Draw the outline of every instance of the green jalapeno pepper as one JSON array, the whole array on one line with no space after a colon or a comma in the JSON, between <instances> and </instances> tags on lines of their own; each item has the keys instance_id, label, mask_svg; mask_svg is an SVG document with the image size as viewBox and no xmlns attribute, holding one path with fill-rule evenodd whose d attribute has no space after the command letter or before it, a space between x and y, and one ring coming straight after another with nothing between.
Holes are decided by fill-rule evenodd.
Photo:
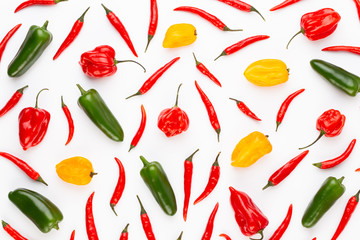
<instances>
[{"instance_id":1,"label":"green jalapeno pepper","mask_svg":"<svg viewBox=\"0 0 360 240\"><path fill-rule=\"evenodd\" d=\"M63 217L61 212L54 203L42 195L36 192L23 188L19 188L9 193L8 196L11 202L13 202L18 209L23 213L38 227L41 232L46 233L53 229L59 230L58 223L62 221Z\"/></svg>"},{"instance_id":2,"label":"green jalapeno pepper","mask_svg":"<svg viewBox=\"0 0 360 240\"><path fill-rule=\"evenodd\" d=\"M328 62L321 60L315 59L310 61L310 63L313 69L321 75L332 84L346 93L351 96L356 96L356 95L360 90L360 77L357 76L335 65Z\"/></svg>"},{"instance_id":3,"label":"green jalapeno pepper","mask_svg":"<svg viewBox=\"0 0 360 240\"><path fill-rule=\"evenodd\" d=\"M158 203L165 213L171 216L176 213L177 209L176 199L172 188L167 177L167 176L160 163L155 161L149 163L143 156L139 156L144 165L140 172L142 178L151 192L155 199Z\"/></svg>"},{"instance_id":4,"label":"green jalapeno pepper","mask_svg":"<svg viewBox=\"0 0 360 240\"><path fill-rule=\"evenodd\" d=\"M77 85L81 93L81 95L78 100L78 104L85 112L88 116L99 129L111 139L115 141L123 141L124 135L123 130L115 117L105 103L98 92L94 89L89 89L91 90L85 91L78 83Z\"/></svg>"},{"instance_id":5,"label":"green jalapeno pepper","mask_svg":"<svg viewBox=\"0 0 360 240\"><path fill-rule=\"evenodd\" d=\"M325 181L312 200L309 204L303 216L302 221L302 225L307 228L313 227L320 219L331 207L343 194L345 191L345 187L342 183L344 177L337 179L334 177L328 177Z\"/></svg>"},{"instance_id":6,"label":"green jalapeno pepper","mask_svg":"<svg viewBox=\"0 0 360 240\"><path fill-rule=\"evenodd\" d=\"M47 29L48 21L46 21L42 27L37 26L35 25L31 26L21 46L16 55L9 65L8 68L8 75L11 77L19 77L25 73L36 61L42 54L47 47L51 42L53 38L51 33Z\"/></svg>"}]
</instances>

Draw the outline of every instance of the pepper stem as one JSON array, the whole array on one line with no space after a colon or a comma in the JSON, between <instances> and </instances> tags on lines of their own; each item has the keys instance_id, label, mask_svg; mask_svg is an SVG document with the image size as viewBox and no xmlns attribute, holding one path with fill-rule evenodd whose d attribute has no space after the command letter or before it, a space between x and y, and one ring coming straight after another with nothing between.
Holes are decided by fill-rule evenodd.
<instances>
[{"instance_id":1,"label":"pepper stem","mask_svg":"<svg viewBox=\"0 0 360 240\"><path fill-rule=\"evenodd\" d=\"M258 234L259 234L262 236L258 239L250 238L250 240L262 240L264 236L263 233L263 229L259 231L258 230Z\"/></svg>"},{"instance_id":2,"label":"pepper stem","mask_svg":"<svg viewBox=\"0 0 360 240\"><path fill-rule=\"evenodd\" d=\"M38 108L38 98L41 92L45 90L49 90L50 89L45 88L41 90L40 90L37 95L36 98L35 108Z\"/></svg>"},{"instance_id":3,"label":"pepper stem","mask_svg":"<svg viewBox=\"0 0 360 240\"><path fill-rule=\"evenodd\" d=\"M181 240L182 239L183 231L182 231L179 236L177 240Z\"/></svg>"},{"instance_id":4,"label":"pepper stem","mask_svg":"<svg viewBox=\"0 0 360 240\"><path fill-rule=\"evenodd\" d=\"M217 134L217 139L219 143L220 139L219 140L220 136L221 129L219 128L215 130Z\"/></svg>"},{"instance_id":5,"label":"pepper stem","mask_svg":"<svg viewBox=\"0 0 360 240\"><path fill-rule=\"evenodd\" d=\"M233 98L228 98L231 100L235 101L237 105L238 104L242 101L240 101L238 100Z\"/></svg>"},{"instance_id":6,"label":"pepper stem","mask_svg":"<svg viewBox=\"0 0 360 240\"><path fill-rule=\"evenodd\" d=\"M219 166L218 159L221 153L222 152L219 152L213 164L212 165L212 166L217 167Z\"/></svg>"},{"instance_id":7,"label":"pepper stem","mask_svg":"<svg viewBox=\"0 0 360 240\"><path fill-rule=\"evenodd\" d=\"M81 95L87 94L86 93L86 91L79 85L81 84L76 84L76 85L79 89L81 93Z\"/></svg>"},{"instance_id":8,"label":"pepper stem","mask_svg":"<svg viewBox=\"0 0 360 240\"><path fill-rule=\"evenodd\" d=\"M138 64L142 69L143 67L144 72L146 72L146 69L139 63L133 60L116 60L115 58L114 63L115 65L119 63L130 62L131 62Z\"/></svg>"},{"instance_id":9,"label":"pepper stem","mask_svg":"<svg viewBox=\"0 0 360 240\"><path fill-rule=\"evenodd\" d=\"M178 88L177 92L176 101L174 107L177 107L178 105L178 101L179 91L182 85L182 83L181 83Z\"/></svg>"},{"instance_id":10,"label":"pepper stem","mask_svg":"<svg viewBox=\"0 0 360 240\"><path fill-rule=\"evenodd\" d=\"M281 122L277 121L276 122L276 132L277 132L279 125L280 127Z\"/></svg>"},{"instance_id":11,"label":"pepper stem","mask_svg":"<svg viewBox=\"0 0 360 240\"><path fill-rule=\"evenodd\" d=\"M360 202L359 201L360 190L354 195L356 199L356 202Z\"/></svg>"},{"instance_id":12,"label":"pepper stem","mask_svg":"<svg viewBox=\"0 0 360 240\"><path fill-rule=\"evenodd\" d=\"M140 158L144 165L145 166L149 165L149 162L142 156L140 156Z\"/></svg>"},{"instance_id":13,"label":"pepper stem","mask_svg":"<svg viewBox=\"0 0 360 240\"><path fill-rule=\"evenodd\" d=\"M148 41L146 46L145 51L146 52L150 43L150 42L154 36L155 35L152 35L148 34Z\"/></svg>"},{"instance_id":14,"label":"pepper stem","mask_svg":"<svg viewBox=\"0 0 360 240\"><path fill-rule=\"evenodd\" d=\"M83 22L84 22L84 18L86 14L90 8L89 6L85 11L78 19L78 21Z\"/></svg>"},{"instance_id":15,"label":"pepper stem","mask_svg":"<svg viewBox=\"0 0 360 240\"><path fill-rule=\"evenodd\" d=\"M138 195L136 196L139 202L141 209L140 215L147 214L146 210L144 208L140 199Z\"/></svg>"},{"instance_id":16,"label":"pepper stem","mask_svg":"<svg viewBox=\"0 0 360 240\"><path fill-rule=\"evenodd\" d=\"M198 149L190 155L185 161L193 162L192 161L192 159L195 154L200 150Z\"/></svg>"},{"instance_id":17,"label":"pepper stem","mask_svg":"<svg viewBox=\"0 0 360 240\"><path fill-rule=\"evenodd\" d=\"M22 95L24 90L25 89L29 86L27 85L17 90L17 92L21 93Z\"/></svg>"},{"instance_id":18,"label":"pepper stem","mask_svg":"<svg viewBox=\"0 0 360 240\"><path fill-rule=\"evenodd\" d=\"M63 100L63 96L61 96L61 106L62 108L66 107L66 105Z\"/></svg>"},{"instance_id":19,"label":"pepper stem","mask_svg":"<svg viewBox=\"0 0 360 240\"><path fill-rule=\"evenodd\" d=\"M127 228L128 230L129 223L128 223L123 230L122 233L127 233L128 232Z\"/></svg>"},{"instance_id":20,"label":"pepper stem","mask_svg":"<svg viewBox=\"0 0 360 240\"><path fill-rule=\"evenodd\" d=\"M7 222L6 224L6 222L2 220L2 225L4 229L8 224Z\"/></svg>"},{"instance_id":21,"label":"pepper stem","mask_svg":"<svg viewBox=\"0 0 360 240\"><path fill-rule=\"evenodd\" d=\"M130 145L130 147L128 151L129 152L134 148L136 147L134 145Z\"/></svg>"},{"instance_id":22,"label":"pepper stem","mask_svg":"<svg viewBox=\"0 0 360 240\"><path fill-rule=\"evenodd\" d=\"M59 230L59 227L57 222L54 226L53 224L53 228L57 230Z\"/></svg>"},{"instance_id":23,"label":"pepper stem","mask_svg":"<svg viewBox=\"0 0 360 240\"><path fill-rule=\"evenodd\" d=\"M313 163L312 165L321 169L322 163L320 162L316 163Z\"/></svg>"},{"instance_id":24,"label":"pepper stem","mask_svg":"<svg viewBox=\"0 0 360 240\"><path fill-rule=\"evenodd\" d=\"M309 147L316 143L326 132L322 130L321 129L320 134L316 140L312 143L311 144L301 148L298 149L301 150Z\"/></svg>"},{"instance_id":25,"label":"pepper stem","mask_svg":"<svg viewBox=\"0 0 360 240\"><path fill-rule=\"evenodd\" d=\"M271 187L275 185L270 181L268 181L267 185L262 188L262 190L264 190L268 188L269 187Z\"/></svg>"},{"instance_id":26,"label":"pepper stem","mask_svg":"<svg viewBox=\"0 0 360 240\"><path fill-rule=\"evenodd\" d=\"M98 175L98 173L92 172L91 171L90 176L91 178L96 175Z\"/></svg>"},{"instance_id":27,"label":"pepper stem","mask_svg":"<svg viewBox=\"0 0 360 240\"><path fill-rule=\"evenodd\" d=\"M55 0L55 2L56 4L60 2L67 1L69 0Z\"/></svg>"},{"instance_id":28,"label":"pepper stem","mask_svg":"<svg viewBox=\"0 0 360 240\"><path fill-rule=\"evenodd\" d=\"M35 180L42 183L46 185L47 186L49 185L43 180L41 176L40 176Z\"/></svg>"},{"instance_id":29,"label":"pepper stem","mask_svg":"<svg viewBox=\"0 0 360 240\"><path fill-rule=\"evenodd\" d=\"M214 61L215 61L222 56L226 56L227 54L225 51L225 49L219 56L214 59Z\"/></svg>"},{"instance_id":30,"label":"pepper stem","mask_svg":"<svg viewBox=\"0 0 360 240\"><path fill-rule=\"evenodd\" d=\"M105 11L106 11L106 15L108 15L111 11L112 13L112 11L108 9L108 8L103 5L105 4L101 4Z\"/></svg>"},{"instance_id":31,"label":"pepper stem","mask_svg":"<svg viewBox=\"0 0 360 240\"><path fill-rule=\"evenodd\" d=\"M225 31L243 31L243 29L231 29L226 26L224 26L222 30Z\"/></svg>"},{"instance_id":32,"label":"pepper stem","mask_svg":"<svg viewBox=\"0 0 360 240\"><path fill-rule=\"evenodd\" d=\"M115 215L118 216L115 210L115 204L110 203L110 206Z\"/></svg>"},{"instance_id":33,"label":"pepper stem","mask_svg":"<svg viewBox=\"0 0 360 240\"><path fill-rule=\"evenodd\" d=\"M341 184L343 181L345 177L343 175L339 180L338 178L338 182Z\"/></svg>"},{"instance_id":34,"label":"pepper stem","mask_svg":"<svg viewBox=\"0 0 360 240\"><path fill-rule=\"evenodd\" d=\"M295 34L289 41L286 47L287 50L288 48L288 47L291 41L298 35L304 31L302 30L301 30Z\"/></svg>"},{"instance_id":35,"label":"pepper stem","mask_svg":"<svg viewBox=\"0 0 360 240\"><path fill-rule=\"evenodd\" d=\"M197 67L200 63L197 59L193 51L192 55L193 54L194 59L196 63L196 65Z\"/></svg>"},{"instance_id":36,"label":"pepper stem","mask_svg":"<svg viewBox=\"0 0 360 240\"><path fill-rule=\"evenodd\" d=\"M124 99L128 99L131 98L135 96L142 95L140 91L136 92L135 94L131 95Z\"/></svg>"},{"instance_id":37,"label":"pepper stem","mask_svg":"<svg viewBox=\"0 0 360 240\"><path fill-rule=\"evenodd\" d=\"M266 21L265 19L259 11L252 6L251 5L250 11L256 12L256 13L260 15L263 20Z\"/></svg>"},{"instance_id":38,"label":"pepper stem","mask_svg":"<svg viewBox=\"0 0 360 240\"><path fill-rule=\"evenodd\" d=\"M46 21L43 25L42 28L46 30L49 22L47 19Z\"/></svg>"}]
</instances>

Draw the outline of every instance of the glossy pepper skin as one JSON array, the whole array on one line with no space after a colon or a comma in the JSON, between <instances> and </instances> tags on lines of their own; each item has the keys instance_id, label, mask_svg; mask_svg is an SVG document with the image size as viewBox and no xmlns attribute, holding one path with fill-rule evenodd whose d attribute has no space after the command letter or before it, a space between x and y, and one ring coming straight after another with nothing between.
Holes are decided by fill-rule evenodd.
<instances>
[{"instance_id":1,"label":"glossy pepper skin","mask_svg":"<svg viewBox=\"0 0 360 240\"><path fill-rule=\"evenodd\" d=\"M35 25L31 26L21 46L16 55L9 65L8 68L8 76L13 77L19 77L25 73L36 61L40 57L47 47L51 42L53 37L51 33L47 30L48 22L47 20L42 27L37 26Z\"/></svg>"},{"instance_id":2,"label":"glossy pepper skin","mask_svg":"<svg viewBox=\"0 0 360 240\"><path fill-rule=\"evenodd\" d=\"M250 197L244 192L238 191L232 187L228 187L231 193L230 200L232 206L235 213L235 218L239 226L242 233L246 236L250 236L254 235L258 233L261 235L261 239L263 239L263 230L265 229L269 222L266 216L262 212L254 203Z\"/></svg>"},{"instance_id":3,"label":"glossy pepper skin","mask_svg":"<svg viewBox=\"0 0 360 240\"><path fill-rule=\"evenodd\" d=\"M307 228L313 227L338 199L342 196L345 191L345 187L342 183L344 177L337 179L334 177L328 177L324 182L309 204L303 216L302 221L302 225Z\"/></svg>"},{"instance_id":4,"label":"glossy pepper skin","mask_svg":"<svg viewBox=\"0 0 360 240\"><path fill-rule=\"evenodd\" d=\"M44 233L48 233L53 228L57 230L59 229L58 224L63 220L63 216L61 212L55 204L48 199L42 195L34 191L27 189L23 188L19 188L9 193L8 196L11 202L24 214L38 227L40 231Z\"/></svg>"},{"instance_id":5,"label":"glossy pepper skin","mask_svg":"<svg viewBox=\"0 0 360 240\"><path fill-rule=\"evenodd\" d=\"M83 157L77 156L76 157L72 157L64 160L57 164L56 167L56 171L58 175L63 181L77 185L86 185L90 183L92 179L92 177L97 174L95 173L91 162L87 159Z\"/></svg>"},{"instance_id":6,"label":"glossy pepper skin","mask_svg":"<svg viewBox=\"0 0 360 240\"><path fill-rule=\"evenodd\" d=\"M350 96L355 96L360 90L360 77L345 70L335 65L325 61L317 59L310 60L311 67L329 82L336 87L343 91Z\"/></svg>"},{"instance_id":7,"label":"glossy pepper skin","mask_svg":"<svg viewBox=\"0 0 360 240\"><path fill-rule=\"evenodd\" d=\"M78 100L78 104L84 111L97 127L106 135L111 139L115 141L119 142L123 141L124 135L123 131L119 123L97 91L93 89L86 91L78 84L77 85L81 93L81 95Z\"/></svg>"},{"instance_id":8,"label":"glossy pepper skin","mask_svg":"<svg viewBox=\"0 0 360 240\"><path fill-rule=\"evenodd\" d=\"M175 24L169 27L165 35L165 37L163 41L163 47L166 48L175 48L189 45L195 42L197 38L197 35L195 27L193 25L185 23L180 23L182 24Z\"/></svg>"},{"instance_id":9,"label":"glossy pepper skin","mask_svg":"<svg viewBox=\"0 0 360 240\"><path fill-rule=\"evenodd\" d=\"M232 161L231 165L235 167L249 167L262 157L272 151L272 146L267 137L263 133L255 131L251 133L247 136L239 141L232 153L231 157L231 161Z\"/></svg>"},{"instance_id":10,"label":"glossy pepper skin","mask_svg":"<svg viewBox=\"0 0 360 240\"><path fill-rule=\"evenodd\" d=\"M145 183L150 190L155 199L166 214L172 216L176 213L177 209L176 198L170 183L165 172L160 163L155 161L149 163L143 156L139 156L144 165L140 172L140 174Z\"/></svg>"}]
</instances>

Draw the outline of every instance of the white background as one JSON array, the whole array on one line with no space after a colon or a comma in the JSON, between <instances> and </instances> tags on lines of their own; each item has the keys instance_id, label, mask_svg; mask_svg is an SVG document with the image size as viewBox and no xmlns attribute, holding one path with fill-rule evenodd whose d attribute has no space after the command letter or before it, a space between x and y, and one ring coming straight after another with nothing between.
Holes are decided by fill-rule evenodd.
<instances>
[{"instance_id":1,"label":"white background","mask_svg":"<svg viewBox=\"0 0 360 240\"><path fill-rule=\"evenodd\" d=\"M116 51L117 59L135 59L121 37L107 20L100 1L72 0L47 7L30 7L14 14L14 10L22 1L0 1L0 33L1 39L15 24L24 23L6 47L0 66L0 105L4 105L16 89L28 84L20 103L10 112L0 119L0 149L23 159L36 169L48 183L49 187L33 181L6 159L0 159L0 217L9 223L30 239L68 239L72 230L76 228L76 239L87 239L85 227L85 202L94 190L94 216L100 239L118 239L123 228L129 222L130 239L145 239L139 216L140 208L135 196L140 196L150 217L156 238L161 240L176 239L180 232L184 231L183 239L201 239L209 216L216 202L220 203L212 239L220 239L219 234L225 232L235 239L245 239L235 221L229 201L229 186L247 192L271 222L265 230L265 239L269 238L284 218L290 203L294 204L293 219L283 239L330 239L340 220L347 201L360 187L358 169L360 153L357 145L348 160L334 169L320 171L311 164L341 155L352 139L359 137L359 97L350 97L331 85L311 69L309 61L317 57L336 64L359 75L359 56L348 53L320 52L321 48L333 45L358 45L360 38L360 24L353 1L325 1L305 0L284 9L274 12L267 11L281 1L248 1L264 15L266 23L255 13L242 12L216 0L182 1L158 0L159 14L159 25L155 36L145 54L149 18L149 1L103 1L105 5L117 14L127 29L139 56L138 60L148 69L145 75L136 64L119 64L117 74L107 78L94 80L84 76L78 63L81 53L103 44L110 44ZM42 234L8 199L7 194L20 186L40 192L59 206L65 216L59 231L53 230L47 234ZM289 177L276 187L261 191L270 175L286 162L300 153L298 148L310 143L319 135L315 127L316 120L323 112L332 108L340 110L347 118L343 132L339 137L321 139ZM53 42L28 72L18 79L12 79L7 76L7 66L17 51L31 25L42 25L47 20L54 37ZM98 90L123 127L125 134L124 142L120 143L108 139L88 118L76 104L80 94L77 83L86 89L94 88ZM178 211L172 218L164 214L141 179L139 172L142 167L139 155L143 155L150 161L159 161L166 171L177 197ZM47 134L41 144L24 152L19 143L17 117L22 108L34 106L36 93L45 86L51 90L40 95L39 107L47 109L52 116ZM310 200L328 176L345 177L346 192L313 228L305 229L301 224L301 218ZM313 43L302 35L297 36L286 51L285 46L290 37L300 30L299 22L302 14L331 6L343 16L337 29L330 37ZM201 193L207 182L210 167L220 150L221 178L214 192L198 205L189 207L188 220L185 224L182 217L183 197L183 161L198 147L200 152L194 157L194 170L191 203ZM237 142L254 130L268 134L274 150L251 167L243 169L231 167L230 156ZM253 62L265 58L282 59L290 69L289 81L278 86L265 88L252 85L242 76L246 67ZM62 160L73 156L83 156L91 161L98 174L88 186L76 186L63 182L55 173L55 165ZM183 82L178 105L186 111L190 119L190 127L185 133L169 139L157 128L157 119L160 112L174 104L178 84ZM196 42L189 46L176 49L163 49L162 42L167 29L172 23L192 23L199 33ZM198 16L183 12L173 12L174 8L183 5L196 6L216 15L231 28L243 28L244 32L223 32ZM76 20L90 4L91 8L86 16L84 27L76 40L55 62L51 59ZM115 217L108 204L117 181L118 171L114 156L121 158L126 170L127 182L124 193L116 209L119 215ZM220 144L216 139L216 134L210 125L206 111L194 86L194 80L198 81L217 111L222 131ZM136 92L147 78L160 67L177 56L181 57L145 95L126 100L127 96ZM271 38L250 46L232 55L213 61L226 47L245 38L265 33ZM283 100L290 94L301 88L307 89L293 101L277 133L275 129L276 114ZM129 145L140 123L140 104L144 104L148 117L146 129L137 147L128 153ZM73 141L65 147L68 131L68 126L60 104L61 94L72 113L76 128ZM216 75L224 87L219 88L195 68L192 52ZM240 112L229 96L243 100L263 121L257 123ZM359 208L339 239L353 239L358 236ZM4 231L0 231L0 239L11 239Z\"/></svg>"}]
</instances>

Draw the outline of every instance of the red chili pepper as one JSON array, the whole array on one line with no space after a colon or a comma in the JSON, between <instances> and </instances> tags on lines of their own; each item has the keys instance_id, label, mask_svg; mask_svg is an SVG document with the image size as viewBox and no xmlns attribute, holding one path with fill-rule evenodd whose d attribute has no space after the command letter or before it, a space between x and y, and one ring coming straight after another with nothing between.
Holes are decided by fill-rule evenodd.
<instances>
[{"instance_id":1,"label":"red chili pepper","mask_svg":"<svg viewBox=\"0 0 360 240\"><path fill-rule=\"evenodd\" d=\"M19 24L17 25L10 30L5 36L0 43L0 61L1 63L2 56L8 42L11 38L21 26L23 24Z\"/></svg>"},{"instance_id":2,"label":"red chili pepper","mask_svg":"<svg viewBox=\"0 0 360 240\"><path fill-rule=\"evenodd\" d=\"M143 229L148 240L156 240L152 228L151 223L146 211L143 206L141 201L139 197L137 195L137 198L139 202L141 209L140 216L143 228Z\"/></svg>"},{"instance_id":3,"label":"red chili pepper","mask_svg":"<svg viewBox=\"0 0 360 240\"><path fill-rule=\"evenodd\" d=\"M360 47L350 46L331 46L329 47L323 48L322 51L344 51L353 53L358 54L360 55Z\"/></svg>"},{"instance_id":4,"label":"red chili pepper","mask_svg":"<svg viewBox=\"0 0 360 240\"><path fill-rule=\"evenodd\" d=\"M222 56L225 56L230 55L253 43L270 38L270 36L264 35L255 35L257 36L253 36L240 41L226 48L214 61L215 61Z\"/></svg>"},{"instance_id":5,"label":"red chili pepper","mask_svg":"<svg viewBox=\"0 0 360 240\"><path fill-rule=\"evenodd\" d=\"M358 0L354 0L357 10L359 18L360 20L360 1Z\"/></svg>"},{"instance_id":6,"label":"red chili pepper","mask_svg":"<svg viewBox=\"0 0 360 240\"><path fill-rule=\"evenodd\" d=\"M333 159L321 162L315 163L313 165L321 169L326 169L334 167L338 165L347 159L353 150L354 147L356 143L356 139L353 139L347 148L344 153L337 157Z\"/></svg>"},{"instance_id":7,"label":"red chili pepper","mask_svg":"<svg viewBox=\"0 0 360 240\"><path fill-rule=\"evenodd\" d=\"M287 229L290 223L290 221L292 217L293 206L294 205L290 204L287 214L285 218L281 224L270 238L269 240L280 240L284 233Z\"/></svg>"},{"instance_id":8,"label":"red chili pepper","mask_svg":"<svg viewBox=\"0 0 360 240\"><path fill-rule=\"evenodd\" d=\"M158 23L158 12L157 1L155 0L150 0L150 22L148 32L148 40L145 51L146 52L149 45L156 32L157 27Z\"/></svg>"},{"instance_id":9,"label":"red chili pepper","mask_svg":"<svg viewBox=\"0 0 360 240\"><path fill-rule=\"evenodd\" d=\"M136 147L139 141L143 134L146 124L146 114L145 109L143 105L141 105L141 112L142 116L141 121L139 128L132 141L130 147L129 152L134 148Z\"/></svg>"},{"instance_id":10,"label":"red chili pepper","mask_svg":"<svg viewBox=\"0 0 360 240\"><path fill-rule=\"evenodd\" d=\"M301 27L300 31L293 36L288 43L286 49L290 43L297 35L301 33L305 35L309 40L313 41L325 38L332 34L336 30L339 20L340 22L341 16L337 12L330 8L325 8L317 11L304 14L301 18L301 24L300 22Z\"/></svg>"},{"instance_id":11,"label":"red chili pepper","mask_svg":"<svg viewBox=\"0 0 360 240\"><path fill-rule=\"evenodd\" d=\"M22 3L15 9L14 13L16 13L21 10L27 7L35 5L54 5L60 2L66 1L68 0L29 0Z\"/></svg>"},{"instance_id":12,"label":"red chili pepper","mask_svg":"<svg viewBox=\"0 0 360 240\"><path fill-rule=\"evenodd\" d=\"M75 238L75 230L73 230L71 235L70 240L74 240Z\"/></svg>"},{"instance_id":13,"label":"red chili pepper","mask_svg":"<svg viewBox=\"0 0 360 240\"><path fill-rule=\"evenodd\" d=\"M128 240L128 229L127 231L129 224L127 224L123 230L120 237L120 240Z\"/></svg>"},{"instance_id":14,"label":"red chili pepper","mask_svg":"<svg viewBox=\"0 0 360 240\"><path fill-rule=\"evenodd\" d=\"M176 101L174 107L165 109L159 114L158 121L158 128L163 132L164 132L167 137L171 137L179 134L186 131L189 127L189 119L185 111L184 111L179 107L178 106L178 97L180 88L182 85L181 83L178 88L177 93Z\"/></svg>"},{"instance_id":15,"label":"red chili pepper","mask_svg":"<svg viewBox=\"0 0 360 240\"><path fill-rule=\"evenodd\" d=\"M190 199L191 191L192 180L193 170L193 164L192 160L194 155L200 150L198 149L188 157L184 162L184 198L183 217L184 221L186 222L189 203Z\"/></svg>"},{"instance_id":16,"label":"red chili pepper","mask_svg":"<svg viewBox=\"0 0 360 240\"><path fill-rule=\"evenodd\" d=\"M217 184L220 177L220 167L218 161L219 156L221 152L219 152L216 158L216 159L212 165L209 177L208 182L204 190L200 195L194 202L194 205L198 203L204 199L213 191Z\"/></svg>"},{"instance_id":17,"label":"red chili pepper","mask_svg":"<svg viewBox=\"0 0 360 240\"><path fill-rule=\"evenodd\" d=\"M193 52L193 54L195 60L196 66L199 71L206 76L216 84L221 87L222 87L221 83L219 81L205 66L205 65L197 60L195 54Z\"/></svg>"},{"instance_id":18,"label":"red chili pepper","mask_svg":"<svg viewBox=\"0 0 360 240\"><path fill-rule=\"evenodd\" d=\"M263 231L269 223L267 218L261 211L253 202L251 198L244 192L238 191L233 188L234 187L229 187L231 194L230 201L235 213L235 218L239 226L242 233L246 236L251 236L258 233L262 236L259 240L263 239Z\"/></svg>"},{"instance_id":19,"label":"red chili pepper","mask_svg":"<svg viewBox=\"0 0 360 240\"><path fill-rule=\"evenodd\" d=\"M57 51L53 58L53 60L57 59L60 55L75 39L78 35L82 28L83 27L85 14L86 14L90 7L88 7L84 13L80 16L74 24L70 32L66 38Z\"/></svg>"},{"instance_id":20,"label":"red chili pepper","mask_svg":"<svg viewBox=\"0 0 360 240\"><path fill-rule=\"evenodd\" d=\"M23 95L23 91L29 86L27 85L17 90L16 91L5 105L0 111L0 117L4 116L4 115L14 107L16 106L16 105L19 101Z\"/></svg>"},{"instance_id":21,"label":"red chili pepper","mask_svg":"<svg viewBox=\"0 0 360 240\"><path fill-rule=\"evenodd\" d=\"M19 133L20 143L24 150L26 150L31 147L38 145L43 139L47 131L50 119L50 113L43 109L38 108L38 100L39 94L43 91L49 89L44 89L40 90L36 97L36 101L35 108L31 107L25 108L20 112L19 117Z\"/></svg>"},{"instance_id":22,"label":"red chili pepper","mask_svg":"<svg viewBox=\"0 0 360 240\"><path fill-rule=\"evenodd\" d=\"M233 98L228 98L231 100L235 101L237 106L240 110L242 112L246 115L253 119L259 121L263 121L255 115L245 104L244 102Z\"/></svg>"},{"instance_id":23,"label":"red chili pepper","mask_svg":"<svg viewBox=\"0 0 360 240\"><path fill-rule=\"evenodd\" d=\"M172 60L159 69L152 75L147 79L139 90L139 91L132 95L126 98L127 99L138 95L142 95L149 91L159 78L176 62L181 58L179 57L177 57Z\"/></svg>"},{"instance_id":24,"label":"red chili pepper","mask_svg":"<svg viewBox=\"0 0 360 240\"><path fill-rule=\"evenodd\" d=\"M309 150L306 150L288 162L271 175L266 186L262 189L264 190L269 187L278 185L281 182L293 171L296 167L306 156L309 152Z\"/></svg>"},{"instance_id":25,"label":"red chili pepper","mask_svg":"<svg viewBox=\"0 0 360 240\"><path fill-rule=\"evenodd\" d=\"M65 144L66 145L68 145L72 139L73 138L74 130L74 123L72 118L71 113L68 108L65 104L63 100L63 96L61 96L61 103L62 109L67 119L69 128L68 138Z\"/></svg>"},{"instance_id":26,"label":"red chili pepper","mask_svg":"<svg viewBox=\"0 0 360 240\"><path fill-rule=\"evenodd\" d=\"M242 11L249 12L255 12L260 15L260 16L265 22L265 18L261 15L259 11L257 10L252 6L246 3L239 0L217 0L224 3L228 5L238 9Z\"/></svg>"},{"instance_id":27,"label":"red chili pepper","mask_svg":"<svg viewBox=\"0 0 360 240\"><path fill-rule=\"evenodd\" d=\"M128 33L126 29L120 20L112 11L107 8L102 4L101 4L105 10L106 12L107 17L110 22L119 33L126 43L134 55L134 56L138 57L132 42Z\"/></svg>"},{"instance_id":28,"label":"red chili pepper","mask_svg":"<svg viewBox=\"0 0 360 240\"><path fill-rule=\"evenodd\" d=\"M360 168L359 168L354 171L356 172L360 172Z\"/></svg>"},{"instance_id":29,"label":"red chili pepper","mask_svg":"<svg viewBox=\"0 0 360 240\"><path fill-rule=\"evenodd\" d=\"M317 238L316 237L311 240L316 240Z\"/></svg>"},{"instance_id":30,"label":"red chili pepper","mask_svg":"<svg viewBox=\"0 0 360 240\"><path fill-rule=\"evenodd\" d=\"M119 174L118 181L111 199L110 201L110 205L116 216L117 216L117 214L115 210L115 207L119 201L123 193L125 186L126 180L126 176L124 167L120 160L116 157L115 156L115 160L118 165L119 169Z\"/></svg>"},{"instance_id":31,"label":"red chili pepper","mask_svg":"<svg viewBox=\"0 0 360 240\"><path fill-rule=\"evenodd\" d=\"M24 237L18 232L7 223L6 222L2 220L2 224L3 228L13 239L18 240L28 240L28 239Z\"/></svg>"},{"instance_id":32,"label":"red chili pepper","mask_svg":"<svg viewBox=\"0 0 360 240\"><path fill-rule=\"evenodd\" d=\"M305 91L305 89L301 89L289 95L284 101L280 107L280 109L278 110L276 122L276 131L281 123L290 104L293 100L294 98L300 94Z\"/></svg>"},{"instance_id":33,"label":"red chili pepper","mask_svg":"<svg viewBox=\"0 0 360 240\"><path fill-rule=\"evenodd\" d=\"M223 237L227 240L231 240L231 238L226 234L223 233L218 236Z\"/></svg>"},{"instance_id":34,"label":"red chili pepper","mask_svg":"<svg viewBox=\"0 0 360 240\"><path fill-rule=\"evenodd\" d=\"M175 8L174 11L183 11L193 13L203 18L211 23L218 28L223 31L244 31L241 29L231 29L226 26L222 21L215 16L201 9L193 7L187 6L180 6L182 7Z\"/></svg>"},{"instance_id":35,"label":"red chili pepper","mask_svg":"<svg viewBox=\"0 0 360 240\"><path fill-rule=\"evenodd\" d=\"M219 203L216 203L216 204L208 220L205 231L201 239L202 240L210 240L212 235L214 224L215 217L219 207Z\"/></svg>"},{"instance_id":36,"label":"red chili pepper","mask_svg":"<svg viewBox=\"0 0 360 240\"><path fill-rule=\"evenodd\" d=\"M86 210L85 208L86 216L86 227L87 235L89 240L99 240L95 224L94 220L93 211L93 201L94 193L96 192L93 192L88 199L86 205Z\"/></svg>"},{"instance_id":37,"label":"red chili pepper","mask_svg":"<svg viewBox=\"0 0 360 240\"><path fill-rule=\"evenodd\" d=\"M270 11L273 11L286 7L298 2L302 0L285 0L285 1L277 5L270 9Z\"/></svg>"},{"instance_id":38,"label":"red chili pepper","mask_svg":"<svg viewBox=\"0 0 360 240\"><path fill-rule=\"evenodd\" d=\"M326 111L317 119L316 129L320 131L320 135L318 137L314 142L307 146L302 148L299 148L300 150L309 147L315 143L324 135L327 137L334 137L339 135L342 131L343 127L345 123L346 117L339 112L338 110L331 109Z\"/></svg>"},{"instance_id":39,"label":"red chili pepper","mask_svg":"<svg viewBox=\"0 0 360 240\"><path fill-rule=\"evenodd\" d=\"M331 240L336 240L342 232L349 221L359 202L359 196L360 192L359 190L356 194L349 199L345 208L343 215L339 224Z\"/></svg>"},{"instance_id":40,"label":"red chili pepper","mask_svg":"<svg viewBox=\"0 0 360 240\"><path fill-rule=\"evenodd\" d=\"M26 174L32 179L36 181L40 182L48 186L48 185L42 178L38 172L36 171L31 167L24 161L8 153L2 152L0 152L0 156L1 156L9 160L15 164L18 167Z\"/></svg>"},{"instance_id":41,"label":"red chili pepper","mask_svg":"<svg viewBox=\"0 0 360 240\"><path fill-rule=\"evenodd\" d=\"M217 116L216 112L211 102L204 92L202 90L198 84L197 81L195 81L195 85L205 106L210 120L210 122L215 131L216 131L218 140L219 142L219 138L221 130L219 122Z\"/></svg>"}]
</instances>

